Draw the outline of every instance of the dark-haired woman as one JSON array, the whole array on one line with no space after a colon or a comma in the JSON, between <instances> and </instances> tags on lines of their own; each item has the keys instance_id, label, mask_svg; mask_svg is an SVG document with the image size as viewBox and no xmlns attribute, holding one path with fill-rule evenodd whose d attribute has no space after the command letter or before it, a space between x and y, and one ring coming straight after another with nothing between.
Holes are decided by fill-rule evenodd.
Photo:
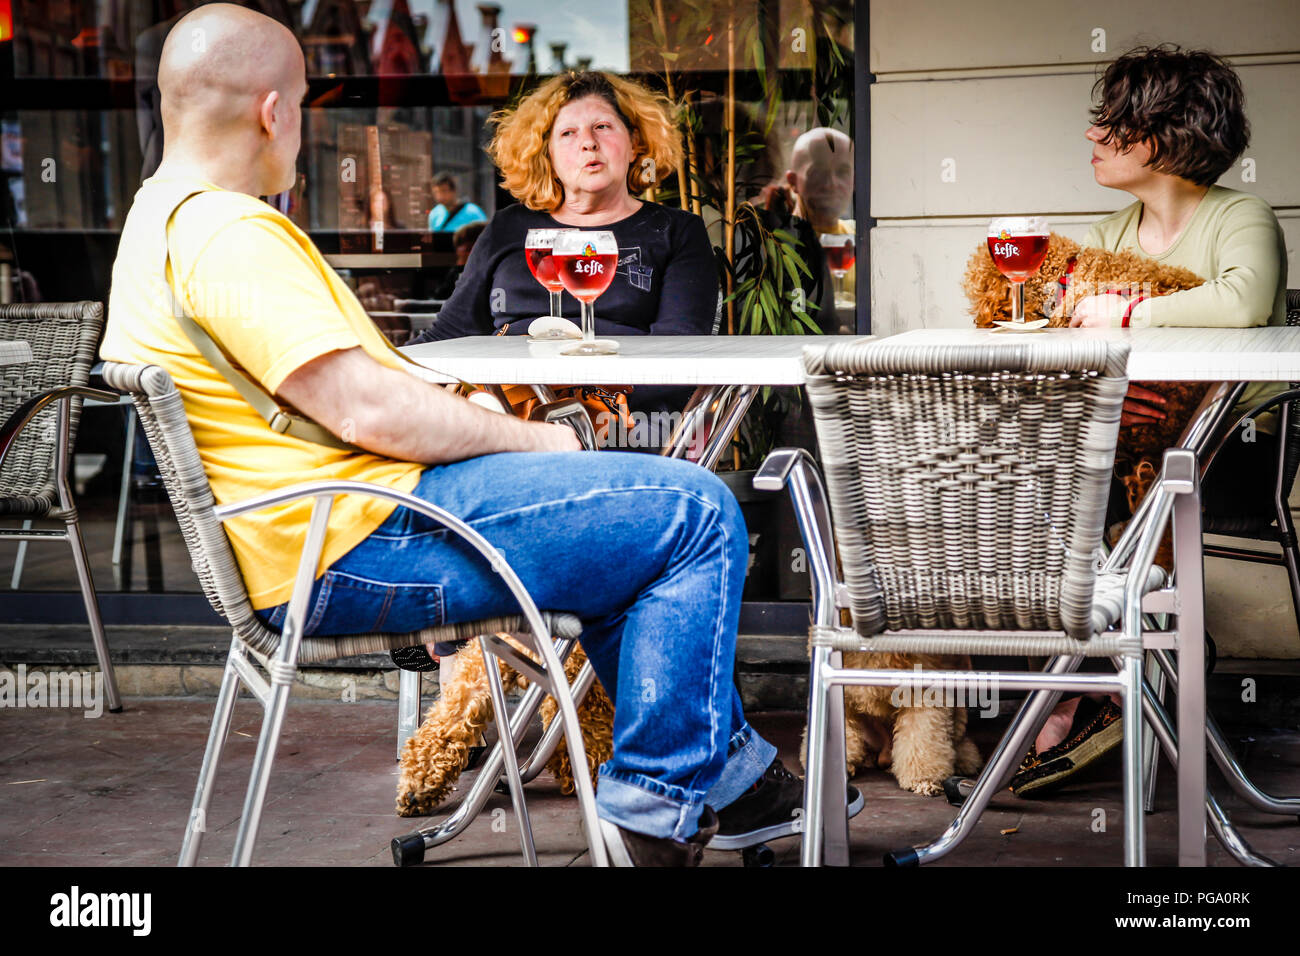
<instances>
[{"instance_id":1,"label":"dark-haired woman","mask_svg":"<svg viewBox=\"0 0 1300 956\"><path fill-rule=\"evenodd\" d=\"M1133 50L1110 65L1093 89L1098 98L1086 136L1092 144L1092 165L1097 183L1132 194L1135 202L1092 225L1084 244L1112 251L1128 250L1163 263L1186 267L1206 280L1200 287L1154 298L1104 293L1079 300L1070 324L1077 327L1244 327L1285 324L1286 251L1283 234L1271 207L1257 196L1215 185L1244 151L1250 136L1240 79L1225 61L1211 53L1166 46ZM1118 744L1121 737L1118 701L1078 697L1063 700L1046 722L1011 788L1021 796L1046 792ZM1272 465L1276 458L1276 415L1266 415L1224 447L1202 489L1202 502L1210 512L1239 514L1249 507L1270 510ZM1135 384L1125 401L1122 425L1140 427L1163 418L1160 396ZM1249 385L1235 411L1240 415L1282 388L1275 383ZM1126 505L1119 514L1113 502L1111 519L1128 518Z\"/></svg>"}]
</instances>

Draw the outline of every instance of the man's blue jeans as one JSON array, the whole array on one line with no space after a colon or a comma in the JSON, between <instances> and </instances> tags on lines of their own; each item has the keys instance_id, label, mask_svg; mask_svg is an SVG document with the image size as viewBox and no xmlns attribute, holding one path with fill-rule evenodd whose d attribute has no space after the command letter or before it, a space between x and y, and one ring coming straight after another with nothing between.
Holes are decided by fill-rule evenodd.
<instances>
[{"instance_id":1,"label":"man's blue jeans","mask_svg":"<svg viewBox=\"0 0 1300 956\"><path fill-rule=\"evenodd\" d=\"M585 623L581 643L616 707L613 757L601 767L597 799L600 815L626 829L654 836L683 839L695 833L704 803L722 809L757 781L777 752L746 723L732 674L741 595L748 557L747 531L734 496L715 475L691 463L638 454L604 451L490 455L425 470L414 494L462 518L501 551L541 609L573 613ZM304 633L322 635L376 631L405 632L440 623L472 620L519 611L514 599L484 559L462 540L423 516L401 507L379 528L316 581ZM283 606L258 612L265 622L278 628L286 612Z\"/></svg>"}]
</instances>

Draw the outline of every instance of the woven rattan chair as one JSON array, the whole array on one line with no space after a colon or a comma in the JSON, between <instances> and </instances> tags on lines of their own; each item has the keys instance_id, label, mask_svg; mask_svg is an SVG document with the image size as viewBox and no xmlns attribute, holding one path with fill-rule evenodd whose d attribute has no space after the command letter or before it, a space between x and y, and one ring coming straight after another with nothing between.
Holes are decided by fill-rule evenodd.
<instances>
[{"instance_id":1,"label":"woven rattan chair","mask_svg":"<svg viewBox=\"0 0 1300 956\"><path fill-rule=\"evenodd\" d=\"M24 341L30 345L32 361L0 365L0 414L5 419L0 431L0 517L23 519L23 527L0 529L0 537L19 541L64 540L70 544L110 711L120 711L122 706L108 649L68 474L83 398L116 401L116 395L86 387L105 319L102 302L0 305L0 339ZM31 528L31 521L63 522L63 529Z\"/></svg>"},{"instance_id":2,"label":"woven rattan chair","mask_svg":"<svg viewBox=\"0 0 1300 956\"><path fill-rule=\"evenodd\" d=\"M880 341L806 347L805 374L829 490L807 453L783 448L768 457L754 481L766 491L790 485L812 568L814 604L803 857L805 865L848 863L845 794L843 685L968 688L992 681L996 690L1033 690L962 811L978 816L991 793L1014 772L1029 735L1061 692L1117 691L1124 695L1125 863L1139 866L1145 861L1140 771L1142 651L1144 638L1180 649L1180 731L1203 714L1202 587L1199 560L1179 569L1178 586L1159 590L1165 576L1151 561L1172 512L1177 546L1199 548L1199 496L1194 460L1188 451L1170 452L1164 477L1155 488L1155 518L1127 573L1098 574L1102 527L1126 379L1127 345L1052 335L972 347L915 347ZM845 670L840 653L853 651L1053 657L1044 672L1001 672ZM1180 761L1180 821L1191 827L1185 842L1204 851L1204 752L1190 746ZM1180 630L1143 635L1141 612L1176 608ZM1070 674L1084 657L1112 657L1120 666L1115 674ZM913 849L889 855L887 862L915 865L927 857ZM944 855L948 846L924 847L929 860ZM851 611L852 627L841 626L840 610ZM1189 819L1183 817L1189 793L1194 801ZM1203 740L1199 727L1182 739Z\"/></svg>"},{"instance_id":3,"label":"woven rattan chair","mask_svg":"<svg viewBox=\"0 0 1300 956\"><path fill-rule=\"evenodd\" d=\"M248 689L263 705L264 719L232 857L234 865L250 864L272 765L297 665L431 642L452 642L476 637L489 663L487 670L500 740L519 740L525 721L509 717L496 660L501 659L557 698L559 719L570 751L582 818L594 865L606 865L607 858L596 820L594 798L574 702L560 661L561 646L576 640L582 623L570 615L542 615L507 562L486 540L454 516L411 495L360 482L325 481L300 484L242 502L216 507L178 392L168 372L158 367L105 363L104 376L109 385L131 395L157 461L200 583L213 608L232 626L232 641L180 859L181 865L192 865L197 858L216 772L240 684ZM338 494L366 494L392 500L440 522L465 539L497 570L520 604L523 614L442 626L405 634L380 633L332 637L305 637L300 630L324 543L331 504ZM282 633L266 628L254 613L222 523L230 518L303 497L315 499L294 588ZM500 748L527 863L537 864L514 746ZM531 659L494 635L511 632L530 644Z\"/></svg>"}]
</instances>

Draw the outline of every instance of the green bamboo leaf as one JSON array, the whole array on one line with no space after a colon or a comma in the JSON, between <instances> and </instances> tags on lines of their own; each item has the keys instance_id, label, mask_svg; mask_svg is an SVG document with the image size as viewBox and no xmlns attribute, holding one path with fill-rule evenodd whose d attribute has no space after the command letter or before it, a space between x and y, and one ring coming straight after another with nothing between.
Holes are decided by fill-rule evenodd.
<instances>
[{"instance_id":1,"label":"green bamboo leaf","mask_svg":"<svg viewBox=\"0 0 1300 956\"><path fill-rule=\"evenodd\" d=\"M789 276L792 287L799 286L798 272L795 263L801 260L796 256L787 255L782 257L781 260L785 273Z\"/></svg>"},{"instance_id":2,"label":"green bamboo leaf","mask_svg":"<svg viewBox=\"0 0 1300 956\"><path fill-rule=\"evenodd\" d=\"M810 268L801 256L796 255L791 257L791 261L793 261L797 269L804 275L812 279L812 274Z\"/></svg>"},{"instance_id":3,"label":"green bamboo leaf","mask_svg":"<svg viewBox=\"0 0 1300 956\"><path fill-rule=\"evenodd\" d=\"M805 312L799 311L794 311L795 318L806 327L814 334L821 334L821 328Z\"/></svg>"}]
</instances>

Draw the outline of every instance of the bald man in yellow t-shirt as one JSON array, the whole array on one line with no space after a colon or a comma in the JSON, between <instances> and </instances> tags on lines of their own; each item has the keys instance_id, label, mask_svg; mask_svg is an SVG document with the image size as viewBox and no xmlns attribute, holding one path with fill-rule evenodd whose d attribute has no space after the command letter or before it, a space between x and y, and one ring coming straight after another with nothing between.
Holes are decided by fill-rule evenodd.
<instances>
[{"instance_id":1,"label":"bald man in yellow t-shirt","mask_svg":"<svg viewBox=\"0 0 1300 956\"><path fill-rule=\"evenodd\" d=\"M616 707L613 756L602 768L596 806L612 860L628 865L698 865L705 845L736 848L797 832L803 788L745 719L731 673L749 540L734 496L713 473L686 462L621 452L582 453L571 429L487 412L408 373L304 232L256 197L280 192L294 183L306 81L303 56L290 30L262 15L227 3L201 6L178 21L164 44L158 77L166 146L156 174L142 184L125 223L114 267L103 358L163 367L176 381L216 501L233 502L310 479L358 479L413 493L458 515L500 550L540 608L576 614L583 622L582 645ZM325 548L303 627L307 636L415 629L518 612L512 595L482 557L435 521L372 499L342 495L331 512ZM256 612L273 629L282 625L311 506L302 501L242 517L225 525ZM343 450L275 432L191 343L173 312L172 295L225 352L268 392L360 450Z\"/></svg>"}]
</instances>

